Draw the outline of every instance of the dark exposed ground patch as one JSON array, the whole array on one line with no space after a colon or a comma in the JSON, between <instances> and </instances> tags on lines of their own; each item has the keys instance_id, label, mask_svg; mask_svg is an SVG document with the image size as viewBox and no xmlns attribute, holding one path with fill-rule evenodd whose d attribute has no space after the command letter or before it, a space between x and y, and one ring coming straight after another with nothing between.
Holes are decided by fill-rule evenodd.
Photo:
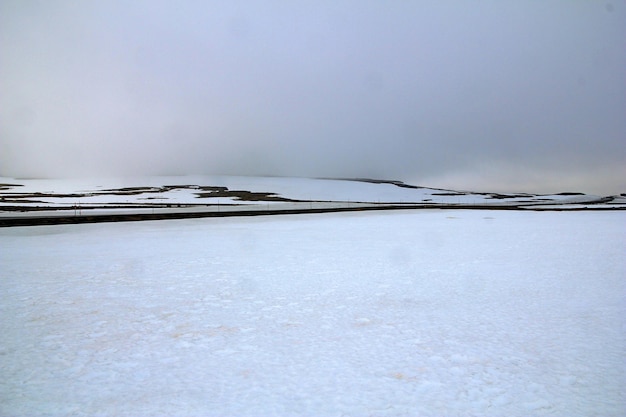
<instances>
[{"instance_id":1,"label":"dark exposed ground patch","mask_svg":"<svg viewBox=\"0 0 626 417\"><path fill-rule=\"evenodd\" d=\"M38 200L22 199L14 199L10 198L0 197L0 202L4 203L19 204L27 203L30 204L47 204L43 201ZM0 206L0 209L5 210L5 206Z\"/></svg>"},{"instance_id":2,"label":"dark exposed ground patch","mask_svg":"<svg viewBox=\"0 0 626 417\"><path fill-rule=\"evenodd\" d=\"M296 200L282 197L274 193L268 192L252 192L244 190L230 190L226 187L220 186L176 185L167 185L160 187L126 187L114 189L108 189L79 193L44 193L40 192L30 193L13 193L0 197L4 202L45 203L39 200L32 200L32 198L62 198L77 199L98 196L105 196L109 195L122 196L126 196L146 194L157 194L164 193L175 190L182 190L184 189L193 190L197 198L232 198L241 201L249 201L300 202L305 200ZM155 199L159 197L145 197L145 199Z\"/></svg>"},{"instance_id":3,"label":"dark exposed ground patch","mask_svg":"<svg viewBox=\"0 0 626 417\"><path fill-rule=\"evenodd\" d=\"M147 193L162 193L180 189L190 189L210 192L227 190L227 187L215 186L184 185L183 185L167 185L159 187L126 187L115 189L106 189L91 193L91 195L137 195Z\"/></svg>"},{"instance_id":4,"label":"dark exposed ground patch","mask_svg":"<svg viewBox=\"0 0 626 417\"><path fill-rule=\"evenodd\" d=\"M198 198L232 198L241 201L263 201L286 202L302 202L305 200L296 200L282 197L274 193L266 192L253 192L242 190L232 190L225 189L209 192L195 193Z\"/></svg>"},{"instance_id":5,"label":"dark exposed ground patch","mask_svg":"<svg viewBox=\"0 0 626 417\"><path fill-rule=\"evenodd\" d=\"M522 198L527 198L531 196L527 194L510 194L490 193L492 194L487 194L486 198L495 199L503 199Z\"/></svg>"},{"instance_id":6,"label":"dark exposed ground patch","mask_svg":"<svg viewBox=\"0 0 626 417\"><path fill-rule=\"evenodd\" d=\"M20 184L2 183L0 183L0 191L8 190L12 188L18 187L22 187L24 185Z\"/></svg>"},{"instance_id":7,"label":"dark exposed ground patch","mask_svg":"<svg viewBox=\"0 0 626 417\"><path fill-rule=\"evenodd\" d=\"M437 196L461 196L468 195L465 193L461 193L450 192L446 193L433 193L430 195Z\"/></svg>"}]
</instances>

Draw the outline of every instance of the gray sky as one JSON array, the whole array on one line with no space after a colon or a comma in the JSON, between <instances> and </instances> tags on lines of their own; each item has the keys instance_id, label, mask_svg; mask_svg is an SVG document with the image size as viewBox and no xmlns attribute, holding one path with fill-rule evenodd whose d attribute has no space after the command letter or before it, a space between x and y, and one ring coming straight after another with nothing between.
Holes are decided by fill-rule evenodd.
<instances>
[{"instance_id":1,"label":"gray sky","mask_svg":"<svg viewBox=\"0 0 626 417\"><path fill-rule=\"evenodd\" d=\"M402 180L419 185L495 191L582 191L606 194L626 191L626 1L370 1L365 0L297 1L127 1L63 1L1 0L0 13L0 176L75 176L161 174L215 174L372 177Z\"/></svg>"}]
</instances>

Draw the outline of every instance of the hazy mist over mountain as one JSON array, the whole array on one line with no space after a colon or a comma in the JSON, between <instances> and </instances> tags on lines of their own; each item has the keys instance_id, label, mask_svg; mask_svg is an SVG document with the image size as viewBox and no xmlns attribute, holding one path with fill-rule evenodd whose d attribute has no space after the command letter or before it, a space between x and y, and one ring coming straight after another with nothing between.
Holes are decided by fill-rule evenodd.
<instances>
[{"instance_id":1,"label":"hazy mist over mountain","mask_svg":"<svg viewBox=\"0 0 626 417\"><path fill-rule=\"evenodd\" d=\"M396 179L416 184L472 190L549 192L574 191L609 194L626 191L626 1L447 1L43 1L17 0L0 2L0 175L18 177L98 176L102 175L211 174L368 177Z\"/></svg>"}]
</instances>

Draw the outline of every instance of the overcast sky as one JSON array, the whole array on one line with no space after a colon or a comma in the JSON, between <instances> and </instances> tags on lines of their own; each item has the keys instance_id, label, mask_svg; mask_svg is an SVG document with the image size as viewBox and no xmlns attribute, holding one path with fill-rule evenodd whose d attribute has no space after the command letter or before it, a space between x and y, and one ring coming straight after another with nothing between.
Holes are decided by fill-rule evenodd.
<instances>
[{"instance_id":1,"label":"overcast sky","mask_svg":"<svg viewBox=\"0 0 626 417\"><path fill-rule=\"evenodd\" d=\"M607 194L626 191L626 1L475 1L405 0L257 1L1 0L0 13L0 175L18 177L160 174L218 174L393 178L420 185L495 191L581 191Z\"/></svg>"}]
</instances>

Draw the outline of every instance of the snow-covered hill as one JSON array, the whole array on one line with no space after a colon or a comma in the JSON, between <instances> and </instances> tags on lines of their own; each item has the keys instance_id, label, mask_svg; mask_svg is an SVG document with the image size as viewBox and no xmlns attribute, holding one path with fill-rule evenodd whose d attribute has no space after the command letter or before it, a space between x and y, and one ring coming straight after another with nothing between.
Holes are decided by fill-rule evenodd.
<instances>
[{"instance_id":1,"label":"snow-covered hill","mask_svg":"<svg viewBox=\"0 0 626 417\"><path fill-rule=\"evenodd\" d=\"M81 217L83 221L102 220L95 217L115 214L151 216L161 218L173 213L193 216L258 212L267 213L364 209L399 208L499 208L548 209L607 209L626 208L623 196L605 197L567 192L554 195L482 193L436 189L409 185L401 182L364 179L321 179L265 177L207 176L186 176L182 177L157 177L78 180L19 180L0 177L0 218L7 225L10 218L35 218Z\"/></svg>"}]
</instances>

